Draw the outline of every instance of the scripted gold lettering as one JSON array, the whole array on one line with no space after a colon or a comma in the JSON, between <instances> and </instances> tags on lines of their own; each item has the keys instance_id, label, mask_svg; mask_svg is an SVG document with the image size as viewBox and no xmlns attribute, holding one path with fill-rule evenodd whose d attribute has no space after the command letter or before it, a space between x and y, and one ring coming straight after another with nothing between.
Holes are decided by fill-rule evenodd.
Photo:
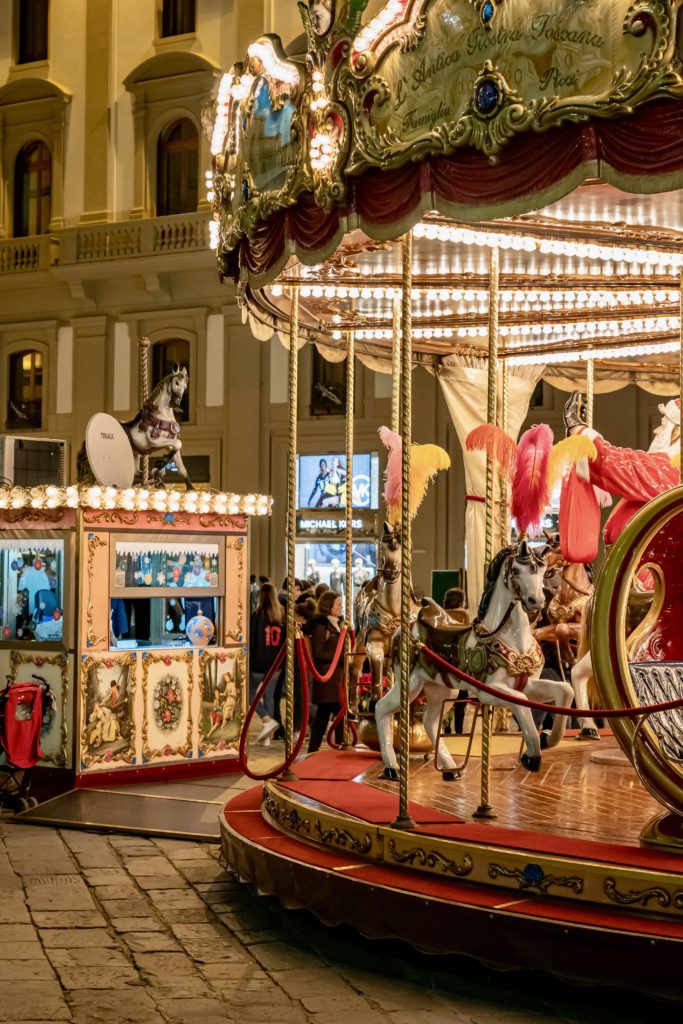
<instances>
[{"instance_id":1,"label":"scripted gold lettering","mask_svg":"<svg viewBox=\"0 0 683 1024\"><path fill-rule=\"evenodd\" d=\"M433 129L436 123L448 120L451 115L450 107L441 100L437 106L422 112L415 110L410 111L403 117L403 131L407 132L426 129L424 128Z\"/></svg>"},{"instance_id":2,"label":"scripted gold lettering","mask_svg":"<svg viewBox=\"0 0 683 1024\"><path fill-rule=\"evenodd\" d=\"M417 91L430 82L434 77L457 64L461 61L461 53L456 50L451 51L444 51L431 58L423 57L420 62L414 70L412 76L412 91Z\"/></svg>"},{"instance_id":3,"label":"scripted gold lettering","mask_svg":"<svg viewBox=\"0 0 683 1024\"><path fill-rule=\"evenodd\" d=\"M540 89L544 91L551 87L555 89L578 86L578 75L575 73L568 73L562 71L556 67L551 66L543 72L539 80Z\"/></svg>"},{"instance_id":4,"label":"scripted gold lettering","mask_svg":"<svg viewBox=\"0 0 683 1024\"><path fill-rule=\"evenodd\" d=\"M557 14L551 13L543 13L536 16L531 22L531 38L535 40L544 39L560 43L567 42L602 49L605 45L605 38L598 33L590 30L566 28L557 24Z\"/></svg>"}]
</instances>

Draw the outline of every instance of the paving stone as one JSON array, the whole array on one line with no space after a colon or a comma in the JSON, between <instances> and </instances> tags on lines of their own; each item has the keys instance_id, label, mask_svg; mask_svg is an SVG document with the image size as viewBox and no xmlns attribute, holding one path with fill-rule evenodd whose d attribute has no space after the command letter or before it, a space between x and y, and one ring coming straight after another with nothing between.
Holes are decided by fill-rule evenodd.
<instances>
[{"instance_id":1,"label":"paving stone","mask_svg":"<svg viewBox=\"0 0 683 1024\"><path fill-rule=\"evenodd\" d=\"M182 952L181 946L170 936L165 932L129 932L124 936L124 940L129 948L135 952Z\"/></svg>"},{"instance_id":2,"label":"paving stone","mask_svg":"<svg viewBox=\"0 0 683 1024\"><path fill-rule=\"evenodd\" d=\"M332 1008L331 1001L346 999L349 1015L367 1004L333 969L312 964L307 968L279 971L272 971L271 976L291 998L301 999L307 1009L313 1012L321 1012L327 1007Z\"/></svg>"},{"instance_id":3,"label":"paving stone","mask_svg":"<svg viewBox=\"0 0 683 1024\"><path fill-rule=\"evenodd\" d=\"M83 874L88 884L96 887L111 886L130 885L130 879L125 869L119 866L106 868L102 867L84 869Z\"/></svg>"},{"instance_id":4,"label":"paving stone","mask_svg":"<svg viewBox=\"0 0 683 1024\"><path fill-rule=\"evenodd\" d=\"M67 845L77 860L81 868L116 868L120 866L119 860L104 838L100 836L75 830L65 830L60 833L62 841Z\"/></svg>"},{"instance_id":5,"label":"paving stone","mask_svg":"<svg viewBox=\"0 0 683 1024\"><path fill-rule=\"evenodd\" d=\"M25 905L23 897L18 896L0 898L0 925L19 923L30 923L31 919Z\"/></svg>"},{"instance_id":6,"label":"paving stone","mask_svg":"<svg viewBox=\"0 0 683 1024\"><path fill-rule=\"evenodd\" d=\"M154 840L155 844L169 859L173 863L177 863L183 860L197 860L202 857L211 858L210 848L203 844L194 842L178 840L166 840L161 838Z\"/></svg>"},{"instance_id":7,"label":"paving stone","mask_svg":"<svg viewBox=\"0 0 683 1024\"><path fill-rule=\"evenodd\" d=\"M46 952L51 963L56 967L73 967L96 966L119 967L129 967L130 963L120 950L105 947L85 948L76 947L72 949L58 948L49 948Z\"/></svg>"},{"instance_id":8,"label":"paving stone","mask_svg":"<svg viewBox=\"0 0 683 1024\"><path fill-rule=\"evenodd\" d=\"M187 881L181 874L177 873L171 874L165 874L149 876L141 876L136 879L138 885L143 891L152 890L159 891L178 890L183 892L187 891Z\"/></svg>"},{"instance_id":9,"label":"paving stone","mask_svg":"<svg viewBox=\"0 0 683 1024\"><path fill-rule=\"evenodd\" d=\"M69 1020L71 1016L59 985L56 981L15 980L0 983L0 1021L16 1024L32 1020L48 1020L52 1022L59 1020Z\"/></svg>"},{"instance_id":10,"label":"paving stone","mask_svg":"<svg viewBox=\"0 0 683 1024\"><path fill-rule=\"evenodd\" d=\"M201 905L182 908L172 907L165 911L162 905L155 907L159 913L169 924L181 921L184 923L216 923L216 917L210 910Z\"/></svg>"},{"instance_id":11,"label":"paving stone","mask_svg":"<svg viewBox=\"0 0 683 1024\"><path fill-rule=\"evenodd\" d=\"M128 878L127 880L117 884L96 886L93 887L93 893L100 902L113 900L114 901L132 900L142 897L139 891Z\"/></svg>"},{"instance_id":12,"label":"paving stone","mask_svg":"<svg viewBox=\"0 0 683 1024\"><path fill-rule=\"evenodd\" d=\"M280 942L256 944L248 948L250 953L267 971L276 971L300 969L309 969L310 963L322 965L322 963L314 953L304 949L297 949L291 945Z\"/></svg>"},{"instance_id":13,"label":"paving stone","mask_svg":"<svg viewBox=\"0 0 683 1024\"><path fill-rule=\"evenodd\" d=\"M0 982L10 981L19 979L23 981L34 980L55 980L55 975L48 960L44 958L38 959L25 960L5 959L0 960Z\"/></svg>"},{"instance_id":14,"label":"paving stone","mask_svg":"<svg viewBox=\"0 0 683 1024\"><path fill-rule=\"evenodd\" d=\"M151 899L153 903L161 905L157 909L178 909L191 908L198 909L202 907L202 902L196 894L188 889L182 890L178 892L170 891L165 889L147 890L147 896Z\"/></svg>"},{"instance_id":15,"label":"paving stone","mask_svg":"<svg viewBox=\"0 0 683 1024\"><path fill-rule=\"evenodd\" d=\"M117 940L111 936L107 930L99 928L95 929L40 929L40 938L46 948L69 948L117 947Z\"/></svg>"},{"instance_id":16,"label":"paving stone","mask_svg":"<svg viewBox=\"0 0 683 1024\"><path fill-rule=\"evenodd\" d=\"M140 855L149 856L157 853L157 849L153 840L137 836L117 835L111 835L108 839L109 844L118 851L128 856L133 856Z\"/></svg>"},{"instance_id":17,"label":"paving stone","mask_svg":"<svg viewBox=\"0 0 683 1024\"><path fill-rule=\"evenodd\" d=\"M112 918L110 923L115 930L120 933L135 932L143 932L148 933L154 931L163 931L165 926L155 918L149 916L133 917L135 916L128 917Z\"/></svg>"},{"instance_id":18,"label":"paving stone","mask_svg":"<svg viewBox=\"0 0 683 1024\"><path fill-rule=\"evenodd\" d=\"M40 943L36 934L34 941L6 942L0 941L0 960L7 959L11 959L19 961L28 960L39 960L44 959L44 954ZM0 937L3 933L0 929Z\"/></svg>"},{"instance_id":19,"label":"paving stone","mask_svg":"<svg viewBox=\"0 0 683 1024\"><path fill-rule=\"evenodd\" d=\"M137 857L126 862L126 869L133 877L137 878L145 876L176 875L177 872L175 868L165 856L159 854L154 856Z\"/></svg>"},{"instance_id":20,"label":"paving stone","mask_svg":"<svg viewBox=\"0 0 683 1024\"><path fill-rule=\"evenodd\" d=\"M101 900L101 906L104 913L110 918L117 917L145 917L149 915L152 908L139 893L135 898L119 900Z\"/></svg>"},{"instance_id":21,"label":"paving stone","mask_svg":"<svg viewBox=\"0 0 683 1024\"><path fill-rule=\"evenodd\" d=\"M32 911L41 910L63 910L67 911L82 910L95 910L95 904L83 880L78 875L56 874L30 876L26 878L27 903Z\"/></svg>"},{"instance_id":22,"label":"paving stone","mask_svg":"<svg viewBox=\"0 0 683 1024\"><path fill-rule=\"evenodd\" d=\"M235 1019L228 1011L223 1003L216 999L204 998L185 999L173 998L163 998L157 1000L158 1006L170 1024L225 1024Z\"/></svg>"},{"instance_id":23,"label":"paving stone","mask_svg":"<svg viewBox=\"0 0 683 1024\"><path fill-rule=\"evenodd\" d=\"M207 981L198 974L180 974L175 976L157 975L149 975L145 980L145 986L154 999L170 997L179 998L202 998L207 996Z\"/></svg>"},{"instance_id":24,"label":"paving stone","mask_svg":"<svg viewBox=\"0 0 683 1024\"><path fill-rule=\"evenodd\" d=\"M4 944L15 942L29 942L38 941L38 935L36 930L32 924L9 924L0 929L0 939Z\"/></svg>"},{"instance_id":25,"label":"paving stone","mask_svg":"<svg viewBox=\"0 0 683 1024\"><path fill-rule=\"evenodd\" d=\"M66 989L123 989L141 984L137 971L132 967L114 967L110 970L104 969L100 966L83 966L79 967L55 965L62 987Z\"/></svg>"},{"instance_id":26,"label":"paving stone","mask_svg":"<svg viewBox=\"0 0 683 1024\"><path fill-rule=\"evenodd\" d=\"M436 1009L422 1009L417 1016L414 1010L403 1010L389 1013L388 1018L392 1024L416 1024L416 1020L421 1024L469 1024L473 1018L462 1016L455 1007ZM315 1016L320 1018L321 1024L325 1024L324 1019L325 1014ZM386 1015L383 1019L387 1019Z\"/></svg>"},{"instance_id":27,"label":"paving stone","mask_svg":"<svg viewBox=\"0 0 683 1024\"><path fill-rule=\"evenodd\" d=\"M149 994L142 988L111 992L104 990L77 990L67 993L67 1000L73 1016L73 1024L99 1024L104 1021L108 1024L164 1024L164 1019L160 1014Z\"/></svg>"},{"instance_id":28,"label":"paving stone","mask_svg":"<svg viewBox=\"0 0 683 1024\"><path fill-rule=\"evenodd\" d=\"M23 892L23 885L22 878L10 870L0 873L0 892L3 896L6 893Z\"/></svg>"},{"instance_id":29,"label":"paving stone","mask_svg":"<svg viewBox=\"0 0 683 1024\"><path fill-rule=\"evenodd\" d=\"M107 927L107 919L97 911L35 911L31 915L35 924L39 928L102 928Z\"/></svg>"},{"instance_id":30,"label":"paving stone","mask_svg":"<svg viewBox=\"0 0 683 1024\"><path fill-rule=\"evenodd\" d=\"M190 958L181 952L155 952L153 953L134 953L134 959L139 969L149 974L171 977L182 974L194 974L194 966Z\"/></svg>"},{"instance_id":31,"label":"paving stone","mask_svg":"<svg viewBox=\"0 0 683 1024\"><path fill-rule=\"evenodd\" d=\"M187 865L183 862L179 862L178 866L186 878L192 882L210 882L214 880L222 880L226 870L216 863L210 863L199 865L193 863Z\"/></svg>"}]
</instances>

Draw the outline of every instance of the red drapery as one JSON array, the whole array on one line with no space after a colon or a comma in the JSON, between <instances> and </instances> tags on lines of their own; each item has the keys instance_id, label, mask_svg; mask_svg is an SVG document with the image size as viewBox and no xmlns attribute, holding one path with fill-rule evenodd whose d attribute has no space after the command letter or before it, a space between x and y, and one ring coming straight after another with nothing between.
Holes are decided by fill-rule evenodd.
<instances>
[{"instance_id":1,"label":"red drapery","mask_svg":"<svg viewBox=\"0 0 683 1024\"><path fill-rule=\"evenodd\" d=\"M661 188L683 187L683 102L671 100L654 102L619 120L597 120L579 125L570 124L541 133L530 132L511 140L494 163L478 151L466 150L385 171L371 169L362 176L348 179L347 205L323 212L310 193L301 195L293 208L278 211L240 243L240 265L249 277L264 277L287 255L295 253L308 263L329 254L342 227L356 219L369 234L387 237L387 230L395 223L397 235L411 218L418 219L425 197L455 206L493 208L497 205L527 198L532 210L534 199L577 172L590 161L587 175L611 169L614 174L643 179L642 191L657 191L656 179L666 175L670 179ZM670 180L680 173L680 182Z\"/></svg>"}]
</instances>

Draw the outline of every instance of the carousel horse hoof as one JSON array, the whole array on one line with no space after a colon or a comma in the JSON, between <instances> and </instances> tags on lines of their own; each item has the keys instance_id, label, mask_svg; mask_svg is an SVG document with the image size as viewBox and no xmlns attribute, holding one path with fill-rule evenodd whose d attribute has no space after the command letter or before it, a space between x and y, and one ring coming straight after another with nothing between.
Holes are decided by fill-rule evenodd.
<instances>
[{"instance_id":1,"label":"carousel horse hoof","mask_svg":"<svg viewBox=\"0 0 683 1024\"><path fill-rule=\"evenodd\" d=\"M520 759L520 762L525 769L531 772L539 772L541 765L541 756L531 756L527 754L523 754Z\"/></svg>"},{"instance_id":2,"label":"carousel horse hoof","mask_svg":"<svg viewBox=\"0 0 683 1024\"><path fill-rule=\"evenodd\" d=\"M461 777L460 773L456 770L446 770L442 772L442 780L446 782L450 782L459 781Z\"/></svg>"},{"instance_id":3,"label":"carousel horse hoof","mask_svg":"<svg viewBox=\"0 0 683 1024\"><path fill-rule=\"evenodd\" d=\"M596 728L582 728L577 737L577 741L600 741L601 738L599 732Z\"/></svg>"},{"instance_id":4,"label":"carousel horse hoof","mask_svg":"<svg viewBox=\"0 0 683 1024\"><path fill-rule=\"evenodd\" d=\"M382 776L385 780L394 781L398 781L398 772L396 769L389 767L385 767Z\"/></svg>"}]
</instances>

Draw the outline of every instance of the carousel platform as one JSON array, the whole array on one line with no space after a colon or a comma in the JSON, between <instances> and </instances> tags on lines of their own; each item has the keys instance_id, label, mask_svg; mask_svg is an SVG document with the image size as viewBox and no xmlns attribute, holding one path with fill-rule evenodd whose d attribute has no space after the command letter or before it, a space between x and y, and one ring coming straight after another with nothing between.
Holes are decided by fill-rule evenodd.
<instances>
[{"instance_id":1,"label":"carousel platform","mask_svg":"<svg viewBox=\"0 0 683 1024\"><path fill-rule=\"evenodd\" d=\"M498 819L484 822L471 817L479 802L479 760L473 757L459 782L446 783L422 757L412 760L410 797L414 830L392 828L398 809L398 785L382 780L379 756L360 748L350 752L323 751L296 763L297 780L271 782L242 793L227 804L220 824L227 866L264 893L278 897L287 908L307 908L327 924L352 924L368 937L403 940L428 953L468 955L500 969L540 969L574 982L624 987L674 999L683 999L679 960L683 954L683 855L674 851L642 847L638 837L645 824L663 810L642 787L632 768L592 762L591 755L597 746L569 740L544 755L542 771L535 776L515 767L516 754L505 749L493 757L492 796ZM609 748L615 741L605 736L599 748Z\"/></svg>"}]
</instances>

